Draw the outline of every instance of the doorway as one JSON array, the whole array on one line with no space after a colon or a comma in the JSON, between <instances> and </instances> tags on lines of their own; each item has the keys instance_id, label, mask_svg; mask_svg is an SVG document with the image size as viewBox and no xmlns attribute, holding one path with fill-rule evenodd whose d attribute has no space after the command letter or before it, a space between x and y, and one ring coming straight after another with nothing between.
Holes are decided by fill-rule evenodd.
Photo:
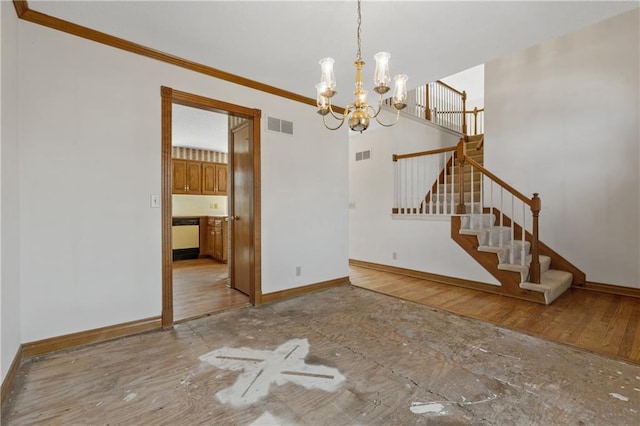
<instances>
[{"instance_id":1,"label":"doorway","mask_svg":"<svg viewBox=\"0 0 640 426\"><path fill-rule=\"evenodd\" d=\"M261 299L260 266L260 184L260 111L168 88L161 87L162 109L162 325L167 328L177 321L247 304L247 298L252 305L259 304ZM206 153L192 151L194 147L177 148L185 143L172 143L173 137L174 118L186 112L185 107L202 114L212 112L228 121L227 136L229 150L226 164L198 160ZM175 233L172 225L179 222L199 221L199 243L180 243L197 246L174 249L175 239L173 234L181 235L186 232ZM180 256L188 256L193 258L174 261L176 253ZM223 248L214 245L223 241L228 242ZM188 210L199 204L204 210ZM207 195L217 195L223 198L208 198ZM211 216L209 209L218 209Z\"/></svg>"}]
</instances>

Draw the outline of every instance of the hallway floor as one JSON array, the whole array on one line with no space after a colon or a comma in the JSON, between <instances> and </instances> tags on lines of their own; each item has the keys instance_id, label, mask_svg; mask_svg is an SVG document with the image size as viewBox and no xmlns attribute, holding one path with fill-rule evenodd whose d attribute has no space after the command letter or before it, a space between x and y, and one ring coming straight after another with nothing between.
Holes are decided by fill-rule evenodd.
<instances>
[{"instance_id":1,"label":"hallway floor","mask_svg":"<svg viewBox=\"0 0 640 426\"><path fill-rule=\"evenodd\" d=\"M346 285L282 301L227 311L176 325L172 330L156 331L37 358L23 364L17 376L14 389L2 412L2 425L45 424L88 424L165 425L223 424L252 425L275 424L297 425L518 424L596 424L619 425L636 424L640 411L640 366L559 344L408 301Z\"/></svg>"},{"instance_id":2,"label":"hallway floor","mask_svg":"<svg viewBox=\"0 0 640 426\"><path fill-rule=\"evenodd\" d=\"M202 259L185 260L173 262L173 293L174 321L182 321L195 318L222 311L250 305L248 296L236 290L227 287L228 279L228 265L209 258L200 258Z\"/></svg>"}]
</instances>

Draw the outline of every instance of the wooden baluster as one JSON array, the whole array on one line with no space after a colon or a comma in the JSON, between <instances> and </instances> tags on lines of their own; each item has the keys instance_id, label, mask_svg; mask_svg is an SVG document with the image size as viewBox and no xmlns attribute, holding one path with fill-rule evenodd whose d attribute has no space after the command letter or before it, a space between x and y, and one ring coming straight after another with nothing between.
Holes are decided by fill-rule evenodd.
<instances>
[{"instance_id":1,"label":"wooden baluster","mask_svg":"<svg viewBox=\"0 0 640 426\"><path fill-rule=\"evenodd\" d=\"M463 91L462 94L463 117L462 128L462 133L466 135L467 133L466 114L466 100L467 96L466 91Z\"/></svg>"},{"instance_id":2,"label":"wooden baluster","mask_svg":"<svg viewBox=\"0 0 640 426\"><path fill-rule=\"evenodd\" d=\"M457 207L456 214L465 214L464 197L464 170L466 151L466 146L463 139L461 139L458 144L456 153L459 166L459 178L460 176L459 185L459 201Z\"/></svg>"},{"instance_id":3,"label":"wooden baluster","mask_svg":"<svg viewBox=\"0 0 640 426\"><path fill-rule=\"evenodd\" d=\"M540 283L540 278L541 272L540 267L538 247L538 240L539 236L538 227L538 218L541 207L541 201L538 193L534 193L531 202L531 209L533 218L532 233L532 258L530 266L530 276L529 281L533 283Z\"/></svg>"},{"instance_id":4,"label":"wooden baluster","mask_svg":"<svg viewBox=\"0 0 640 426\"><path fill-rule=\"evenodd\" d=\"M478 133L477 120L478 111L477 107L474 107L473 113L474 117L474 126L473 124L474 131L474 135L477 135Z\"/></svg>"},{"instance_id":5,"label":"wooden baluster","mask_svg":"<svg viewBox=\"0 0 640 426\"><path fill-rule=\"evenodd\" d=\"M425 119L427 120L431 120L430 104L429 97L429 84L426 84L425 89Z\"/></svg>"}]
</instances>

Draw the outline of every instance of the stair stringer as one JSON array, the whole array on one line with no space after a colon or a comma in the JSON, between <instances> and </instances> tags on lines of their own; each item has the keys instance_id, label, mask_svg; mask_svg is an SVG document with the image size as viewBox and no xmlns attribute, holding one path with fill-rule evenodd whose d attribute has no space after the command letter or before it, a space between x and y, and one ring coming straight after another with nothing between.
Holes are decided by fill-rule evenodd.
<instances>
[{"instance_id":1,"label":"stair stringer","mask_svg":"<svg viewBox=\"0 0 640 426\"><path fill-rule=\"evenodd\" d=\"M501 294L507 296L535 302L543 304L546 304L544 294L540 292L532 291L520 288L521 278L520 273L498 269L498 257L493 253L478 251L478 240L476 236L460 234L461 224L461 217L457 216L451 216L451 238L493 276L501 283Z\"/></svg>"}]
</instances>

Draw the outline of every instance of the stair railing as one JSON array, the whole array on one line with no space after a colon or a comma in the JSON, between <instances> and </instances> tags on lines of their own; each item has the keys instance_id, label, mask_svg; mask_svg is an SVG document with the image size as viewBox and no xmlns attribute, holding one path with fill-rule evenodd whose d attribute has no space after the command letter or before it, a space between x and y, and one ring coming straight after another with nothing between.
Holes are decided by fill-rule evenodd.
<instances>
[{"instance_id":1,"label":"stair railing","mask_svg":"<svg viewBox=\"0 0 640 426\"><path fill-rule=\"evenodd\" d=\"M466 100L467 96L465 91L460 91L439 80L416 88L408 92L407 97L407 107L402 111L414 116L425 119L450 130L463 134L467 134L467 123L471 117L467 116L473 112L466 110ZM390 106L391 104L391 98L384 99L384 104Z\"/></svg>"},{"instance_id":2,"label":"stair railing","mask_svg":"<svg viewBox=\"0 0 640 426\"><path fill-rule=\"evenodd\" d=\"M538 193L534 193L532 198L527 197L475 161L466 154L466 144L461 141L457 146L456 157L458 159L459 193L464 194L465 176L465 166L470 171L471 187L473 188L474 175L479 174L480 184L479 199L476 200L474 190L470 191L469 205L465 204L464 196L460 197L456 210L456 214L466 214L470 216L469 223L472 230L477 225L481 231L485 224L481 216L477 219L479 215L483 215L488 212L499 221L499 232L497 233L498 247L502 247L504 243L502 232L506 227L510 227L510 237L509 263L514 264L519 263L524 266L527 260L525 241L530 240L531 248L531 261L529 267L530 274L529 281L533 283L540 283L539 240L539 213L541 209L541 201ZM519 258L514 244L516 233L520 233L520 248ZM510 217L506 217L505 212L510 206ZM530 238L527 234L527 229L531 229ZM518 215L519 224L515 223ZM528 205L530 213L526 213ZM530 228L526 223L531 223ZM489 238L493 238L490 233Z\"/></svg>"},{"instance_id":3,"label":"stair railing","mask_svg":"<svg viewBox=\"0 0 640 426\"><path fill-rule=\"evenodd\" d=\"M497 241L489 241L489 245L494 244L501 248L506 242L502 232L509 227L509 263L526 265L527 259L526 240L530 243L531 261L529 267L529 282L540 283L539 240L539 213L541 209L541 200L536 192L531 199L521 193L468 156L466 143L462 140L455 146L414 153L393 155L394 167L394 202L392 214L402 217L412 217L442 215L464 215L469 217L469 228L480 231L499 225L497 236L488 231L488 239L497 237ZM521 243L517 252L514 240L519 233ZM493 218L489 223L484 222L486 217Z\"/></svg>"},{"instance_id":4,"label":"stair railing","mask_svg":"<svg viewBox=\"0 0 640 426\"><path fill-rule=\"evenodd\" d=\"M442 214L449 215L454 214L456 206L455 194L456 190L456 178L455 158L457 146L450 147L408 154L393 154L394 170L394 205L391 213L398 215L437 215Z\"/></svg>"},{"instance_id":5,"label":"stair railing","mask_svg":"<svg viewBox=\"0 0 640 426\"><path fill-rule=\"evenodd\" d=\"M483 134L484 132L484 108L480 108L474 107L473 111L466 111L465 113L467 118L465 122L469 123L468 128L469 131L468 136Z\"/></svg>"},{"instance_id":6,"label":"stair railing","mask_svg":"<svg viewBox=\"0 0 640 426\"><path fill-rule=\"evenodd\" d=\"M466 91L460 91L441 81L438 80L430 83L426 87L426 99L427 103L426 108L425 118L443 127L459 132L463 134L467 134Z\"/></svg>"}]
</instances>

